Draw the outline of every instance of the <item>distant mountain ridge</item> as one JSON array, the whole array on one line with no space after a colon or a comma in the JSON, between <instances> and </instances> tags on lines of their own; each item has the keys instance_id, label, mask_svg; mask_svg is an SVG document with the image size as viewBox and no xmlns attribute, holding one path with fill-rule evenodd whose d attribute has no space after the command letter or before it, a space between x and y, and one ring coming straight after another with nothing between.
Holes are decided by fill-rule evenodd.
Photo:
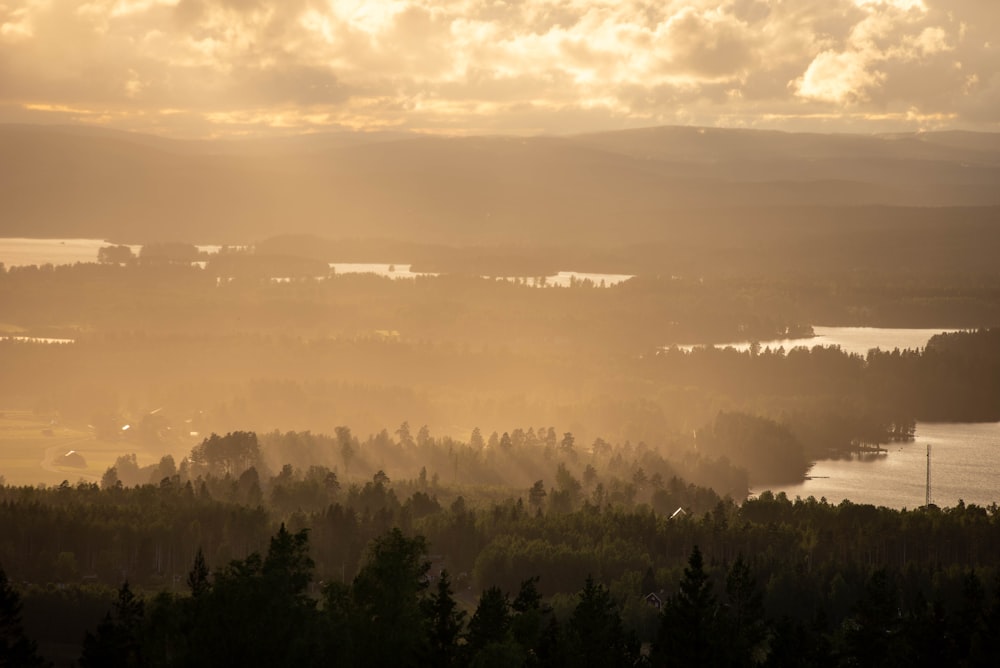
<instances>
[{"instance_id":1,"label":"distant mountain ridge","mask_svg":"<svg viewBox=\"0 0 1000 668\"><path fill-rule=\"evenodd\" d=\"M162 239L231 243L247 242L281 233L311 233L333 238L381 238L440 243L620 243L670 239L692 224L732 224L735 219L776 221L793 226L811 217L808 211L863 207L1000 207L1000 135L956 132L872 135L827 135L732 129L664 127L558 137L440 137L377 133L339 133L258 140L194 142L96 129L61 126L0 125L0 236L97 236L139 242Z\"/></svg>"}]
</instances>

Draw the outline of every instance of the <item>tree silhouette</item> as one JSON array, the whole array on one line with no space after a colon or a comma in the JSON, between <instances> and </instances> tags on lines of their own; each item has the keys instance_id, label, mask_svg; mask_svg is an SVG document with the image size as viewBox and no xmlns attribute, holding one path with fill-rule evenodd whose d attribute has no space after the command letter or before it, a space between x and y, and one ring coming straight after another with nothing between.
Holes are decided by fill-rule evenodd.
<instances>
[{"instance_id":1,"label":"tree silhouette","mask_svg":"<svg viewBox=\"0 0 1000 668\"><path fill-rule=\"evenodd\" d=\"M442 570L434 593L423 601L423 608L429 624L429 634L426 665L444 668L457 665L458 655L458 640L461 634L466 614L464 610L459 610L453 596L449 576L447 570Z\"/></svg>"},{"instance_id":2,"label":"tree silhouette","mask_svg":"<svg viewBox=\"0 0 1000 668\"><path fill-rule=\"evenodd\" d=\"M509 601L506 595L497 586L491 586L482 592L478 606L470 621L467 636L467 652L470 660L475 660L478 653L485 651L489 646L502 644L506 639L511 620Z\"/></svg>"},{"instance_id":3,"label":"tree silhouette","mask_svg":"<svg viewBox=\"0 0 1000 668\"><path fill-rule=\"evenodd\" d=\"M750 666L759 664L763 658L763 644L767 634L762 592L758 587L742 554L739 554L727 574L725 589L726 596L722 621L724 632L722 636L726 639L722 654L726 657L725 664L732 666Z\"/></svg>"},{"instance_id":4,"label":"tree silhouette","mask_svg":"<svg viewBox=\"0 0 1000 668\"><path fill-rule=\"evenodd\" d=\"M427 552L425 540L421 537L407 538L398 527L375 540L370 547L367 560L353 582L352 593L355 615L352 634L358 645L358 652L370 666L401 666L418 665L424 649L427 635L419 597L427 585L426 575L430 567L425 556Z\"/></svg>"},{"instance_id":5,"label":"tree silhouette","mask_svg":"<svg viewBox=\"0 0 1000 668\"><path fill-rule=\"evenodd\" d=\"M715 622L716 602L709 577L704 571L701 551L696 544L692 550L677 593L669 598L661 614L661 624L652 657L654 665L704 666L714 665L715 659L716 626Z\"/></svg>"},{"instance_id":6,"label":"tree silhouette","mask_svg":"<svg viewBox=\"0 0 1000 668\"><path fill-rule=\"evenodd\" d=\"M21 667L25 668L48 665L37 653L37 645L24 634L20 616L21 608L21 602L20 597L10 584L4 570L0 568L0 666Z\"/></svg>"},{"instance_id":7,"label":"tree silhouette","mask_svg":"<svg viewBox=\"0 0 1000 668\"><path fill-rule=\"evenodd\" d=\"M605 586L595 583L592 577L588 576L580 596L580 600L569 621L570 642L574 655L574 665L598 667L631 666L639 659L639 643L624 632L618 607Z\"/></svg>"},{"instance_id":8,"label":"tree silhouette","mask_svg":"<svg viewBox=\"0 0 1000 668\"><path fill-rule=\"evenodd\" d=\"M516 641L527 650L536 653L541 640L544 616L551 613L551 609L547 607L543 608L542 597L536 586L540 578L536 576L522 581L518 594L511 605L514 614L511 624L511 634Z\"/></svg>"},{"instance_id":9,"label":"tree silhouette","mask_svg":"<svg viewBox=\"0 0 1000 668\"><path fill-rule=\"evenodd\" d=\"M145 665L141 636L144 613L144 602L133 594L126 580L118 590L118 597L112 609L98 626L94 634L87 632L84 641L80 664L82 668L131 668Z\"/></svg>"},{"instance_id":10,"label":"tree silhouette","mask_svg":"<svg viewBox=\"0 0 1000 668\"><path fill-rule=\"evenodd\" d=\"M192 597L197 598L205 594L211 588L208 579L209 571L205 561L202 549L199 547L196 554L192 568L187 577L187 583L191 593Z\"/></svg>"},{"instance_id":11,"label":"tree silhouette","mask_svg":"<svg viewBox=\"0 0 1000 668\"><path fill-rule=\"evenodd\" d=\"M544 482L541 480L537 480L530 489L528 494L529 500L529 504L538 511L540 511L547 493L544 487Z\"/></svg>"}]
</instances>

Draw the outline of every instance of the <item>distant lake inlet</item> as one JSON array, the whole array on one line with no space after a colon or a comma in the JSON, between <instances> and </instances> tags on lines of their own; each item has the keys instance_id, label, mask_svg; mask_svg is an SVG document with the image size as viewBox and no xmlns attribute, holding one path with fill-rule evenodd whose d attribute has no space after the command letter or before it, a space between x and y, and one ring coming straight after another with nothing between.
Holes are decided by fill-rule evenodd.
<instances>
[{"instance_id":1,"label":"distant lake inlet","mask_svg":"<svg viewBox=\"0 0 1000 668\"><path fill-rule=\"evenodd\" d=\"M99 239L71 238L0 238L0 263L7 267L51 264L52 265L68 265L79 263L97 262L100 248L119 244ZM218 252L222 246L212 245L195 246L201 251L212 253ZM141 251L142 245L127 245L136 255Z\"/></svg>"},{"instance_id":2,"label":"distant lake inlet","mask_svg":"<svg viewBox=\"0 0 1000 668\"><path fill-rule=\"evenodd\" d=\"M960 331L956 329L936 328L894 328L813 326L814 337L780 339L759 342L760 348L774 350L783 348L787 351L796 347L804 347L811 348L815 346L829 347L838 346L845 352L865 356L869 350L877 348L884 351L924 348L931 337L938 334ZM711 347L722 348L733 348L739 351L748 351L755 342L744 341L736 343L716 344ZM690 351L701 344L677 346L678 349Z\"/></svg>"},{"instance_id":3,"label":"distant lake inlet","mask_svg":"<svg viewBox=\"0 0 1000 668\"><path fill-rule=\"evenodd\" d=\"M924 504L927 461L927 445L931 445L931 502L943 507L956 505L959 500L984 506L1000 502L1000 423L921 423L916 424L915 440L911 443L891 444L885 454L854 456L848 459L826 460L816 462L809 472L810 479L798 484L773 488L774 493L783 492L790 498L812 496L818 499L824 497L833 504L848 498L851 502L885 506L893 508L915 508Z\"/></svg>"},{"instance_id":4,"label":"distant lake inlet","mask_svg":"<svg viewBox=\"0 0 1000 668\"><path fill-rule=\"evenodd\" d=\"M0 238L0 263L7 267L53 265L66 265L97 262L99 249L116 243L98 239L57 238L53 239L23 238ZM612 274L569 271L560 271L554 274L541 277L497 277L497 280L516 282L523 281L526 285L552 287L568 287L574 284L589 281L596 287L611 287L633 278L631 274ZM349 263L335 262L329 264L332 274L372 274L394 279L408 279L440 275L432 272L413 272L411 264L373 263ZM218 253L222 247L215 245L198 245L198 250L209 253ZM274 276L271 281L278 283L293 282L290 277ZM142 245L128 245L137 255L142 250ZM207 262L199 261L194 263L204 269ZM314 278L323 279L327 276L318 276Z\"/></svg>"}]
</instances>

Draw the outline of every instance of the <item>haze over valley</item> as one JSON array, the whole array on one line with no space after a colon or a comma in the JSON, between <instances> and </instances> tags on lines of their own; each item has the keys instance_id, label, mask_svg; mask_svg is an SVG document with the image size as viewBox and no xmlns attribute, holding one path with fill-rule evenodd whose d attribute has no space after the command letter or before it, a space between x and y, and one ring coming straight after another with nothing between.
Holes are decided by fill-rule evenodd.
<instances>
[{"instance_id":1,"label":"haze over valley","mask_svg":"<svg viewBox=\"0 0 1000 668\"><path fill-rule=\"evenodd\" d=\"M812 218L816 235L835 224L845 232L901 233L948 220L964 229L978 230L996 215L1000 146L994 135L978 133L918 133L887 135L822 135L705 128L666 127L563 137L392 137L353 133L267 141L188 142L68 127L2 126L0 144L7 159L2 166L2 233L6 236L95 236L136 243L158 240L181 240L200 243L248 243L280 234L312 233L335 239L381 239L442 244L559 244L571 238L573 243L595 245L693 240L719 229L738 232L741 243L760 235L770 242Z\"/></svg>"},{"instance_id":2,"label":"haze over valley","mask_svg":"<svg viewBox=\"0 0 1000 668\"><path fill-rule=\"evenodd\" d=\"M1000 11L992 2L923 0L584 2L289 2L15 0L0 9L0 666L709 666L1000 665L1000 191Z\"/></svg>"}]
</instances>

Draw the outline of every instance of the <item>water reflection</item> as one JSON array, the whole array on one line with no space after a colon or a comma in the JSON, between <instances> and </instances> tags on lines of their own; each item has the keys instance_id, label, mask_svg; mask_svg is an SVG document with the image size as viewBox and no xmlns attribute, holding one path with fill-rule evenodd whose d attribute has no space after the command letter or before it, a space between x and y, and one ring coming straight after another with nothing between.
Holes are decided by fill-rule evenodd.
<instances>
[{"instance_id":1,"label":"water reflection","mask_svg":"<svg viewBox=\"0 0 1000 668\"><path fill-rule=\"evenodd\" d=\"M19 238L0 238L0 263L7 267L38 265L68 265L78 263L97 262L99 249L114 243L98 239L57 238L53 239ZM634 275L560 271L554 274L540 277L501 277L497 279L541 287L569 287L576 284L589 283L596 287L611 287L631 279ZM417 272L412 270L412 264L374 263L339 263L328 263L334 274L371 274L396 279L411 279L427 276L439 276L434 272ZM223 247L218 245L195 245L201 253L218 254ZM128 245L137 257L142 250L142 245ZM283 283L292 281L286 277L272 277L272 282ZM207 262L200 260L190 263L205 270Z\"/></svg>"},{"instance_id":2,"label":"water reflection","mask_svg":"<svg viewBox=\"0 0 1000 668\"><path fill-rule=\"evenodd\" d=\"M560 271L555 274L538 277L485 277L507 282L518 283L536 287L570 287L574 285L588 283L596 287L610 287L624 282L634 277L633 275L577 272L573 271ZM329 263L335 274L366 273L396 279L410 279L425 276L437 276L441 274L430 272L413 272L411 264L359 263Z\"/></svg>"},{"instance_id":3,"label":"water reflection","mask_svg":"<svg viewBox=\"0 0 1000 668\"><path fill-rule=\"evenodd\" d=\"M555 274L538 278L534 277L523 278L526 284L538 287L570 287L577 284L584 284L588 283L596 287L610 287L624 282L634 277L633 275L592 273L569 271L560 271ZM502 280L521 280L520 278L514 279L507 277Z\"/></svg>"},{"instance_id":4,"label":"water reflection","mask_svg":"<svg viewBox=\"0 0 1000 668\"><path fill-rule=\"evenodd\" d=\"M932 328L886 328L864 327L835 327L813 326L814 336L805 338L788 338L759 342L761 350L777 350L781 347L786 351L796 347L809 347L819 346L826 347L839 346L844 352L866 356L869 350L877 348L884 351L912 349L922 349L933 335L961 331L954 329ZM713 347L722 348L731 347L742 352L749 351L754 342L744 342L718 344ZM678 346L678 349L692 351L697 345Z\"/></svg>"},{"instance_id":5,"label":"water reflection","mask_svg":"<svg viewBox=\"0 0 1000 668\"><path fill-rule=\"evenodd\" d=\"M932 502L940 506L955 506L959 500L984 506L1000 502L1000 423L922 423L917 423L914 443L890 445L886 454L817 461L809 472L810 479L800 484L773 488L775 492L783 491L791 498L813 496L818 499L824 497L833 504L848 499L855 503L866 503L897 508L914 508L924 504L928 444L932 446L931 468L932 476Z\"/></svg>"},{"instance_id":6,"label":"water reflection","mask_svg":"<svg viewBox=\"0 0 1000 668\"><path fill-rule=\"evenodd\" d=\"M0 238L0 263L7 267L38 265L68 265L79 263L97 262L100 248L119 244L99 239L75 238ZM222 247L218 245L195 245L200 252L211 254L218 253ZM126 244L136 256L140 253L142 246Z\"/></svg>"},{"instance_id":7,"label":"water reflection","mask_svg":"<svg viewBox=\"0 0 1000 668\"><path fill-rule=\"evenodd\" d=\"M0 340L9 340L32 343L57 344L65 344L74 343L75 339L67 338L39 337L30 336L11 335L7 336L0 336Z\"/></svg>"},{"instance_id":8,"label":"water reflection","mask_svg":"<svg viewBox=\"0 0 1000 668\"><path fill-rule=\"evenodd\" d=\"M396 279L413 279L422 276L435 276L439 274L427 272L411 272L412 264L360 263L330 263L329 265L335 274L347 274L358 273L371 274Z\"/></svg>"}]
</instances>

